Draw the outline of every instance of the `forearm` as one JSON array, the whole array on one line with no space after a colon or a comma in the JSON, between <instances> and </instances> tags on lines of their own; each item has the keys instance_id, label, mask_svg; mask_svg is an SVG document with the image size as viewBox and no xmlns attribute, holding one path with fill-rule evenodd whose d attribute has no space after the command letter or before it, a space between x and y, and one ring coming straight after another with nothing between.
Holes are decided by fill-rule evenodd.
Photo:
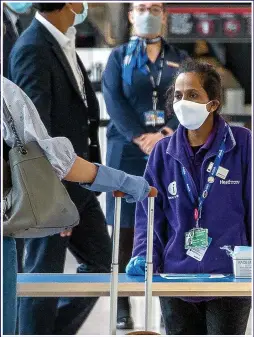
<instances>
[{"instance_id":1,"label":"forearm","mask_svg":"<svg viewBox=\"0 0 254 337\"><path fill-rule=\"evenodd\" d=\"M85 160L80 157L77 157L73 165L68 173L63 179L72 182L89 183L93 183L96 177L98 169L98 167L92 163L89 162Z\"/></svg>"},{"instance_id":2,"label":"forearm","mask_svg":"<svg viewBox=\"0 0 254 337\"><path fill-rule=\"evenodd\" d=\"M119 190L125 193L125 198L127 202L136 202L141 201L146 198L150 191L150 187L146 180L142 177L130 175L123 172L103 165L95 164L89 162L79 157L77 157L69 172L64 179L73 182L79 182L82 187L90 190L96 192L110 192Z\"/></svg>"}]
</instances>

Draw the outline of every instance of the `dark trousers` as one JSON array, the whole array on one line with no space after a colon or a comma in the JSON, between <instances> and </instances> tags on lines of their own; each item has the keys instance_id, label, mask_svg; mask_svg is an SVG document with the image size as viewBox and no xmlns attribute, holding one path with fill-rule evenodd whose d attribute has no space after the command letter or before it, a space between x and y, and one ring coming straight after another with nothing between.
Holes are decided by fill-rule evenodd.
<instances>
[{"instance_id":1,"label":"dark trousers","mask_svg":"<svg viewBox=\"0 0 254 337\"><path fill-rule=\"evenodd\" d=\"M19 273L23 273L23 262L24 244L24 239L18 238L20 239L15 239L16 243L17 257L17 272ZM16 321L16 334L19 334L19 318L18 314L17 314ZM19 312L19 310L20 298L17 298L17 313Z\"/></svg>"},{"instance_id":2,"label":"dark trousers","mask_svg":"<svg viewBox=\"0 0 254 337\"><path fill-rule=\"evenodd\" d=\"M133 245L134 233L134 228L121 228L120 231L119 253L119 273L125 273L125 270L126 266L131 258ZM130 315L130 302L128 297L122 297L118 298L118 306L117 315L118 319L120 319L126 317Z\"/></svg>"},{"instance_id":3,"label":"dark trousers","mask_svg":"<svg viewBox=\"0 0 254 337\"><path fill-rule=\"evenodd\" d=\"M186 302L178 298L161 297L160 300L163 318L167 335L244 335L248 321L251 305L251 298L227 297L218 298L213 300L200 302L196 303Z\"/></svg>"},{"instance_id":4,"label":"dark trousers","mask_svg":"<svg viewBox=\"0 0 254 337\"><path fill-rule=\"evenodd\" d=\"M62 238L58 235L44 238L25 240L25 255L23 273L63 273L67 247L76 258L78 263L85 264L85 268L80 268L79 271L91 273L96 272L104 272L109 273L110 269L112 252L111 241L107 229L104 216L101 209L98 201L94 194L89 192L89 197L86 198L86 203L84 208L80 214L80 224L74 228L70 238ZM40 335L75 335L93 308L98 298L91 298L21 298L19 302L19 334Z\"/></svg>"},{"instance_id":5,"label":"dark trousers","mask_svg":"<svg viewBox=\"0 0 254 337\"><path fill-rule=\"evenodd\" d=\"M15 330L17 310L17 257L15 240L10 237L4 237L2 242L3 246L3 267L2 271L3 275L3 291L2 295L3 307L3 335L11 335L15 334Z\"/></svg>"}]
</instances>

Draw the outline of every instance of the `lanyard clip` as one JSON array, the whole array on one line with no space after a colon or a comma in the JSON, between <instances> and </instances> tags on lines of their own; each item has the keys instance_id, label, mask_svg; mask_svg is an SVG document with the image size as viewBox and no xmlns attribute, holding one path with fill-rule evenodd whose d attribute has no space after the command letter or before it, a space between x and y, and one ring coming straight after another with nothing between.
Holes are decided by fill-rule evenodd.
<instances>
[{"instance_id":1,"label":"lanyard clip","mask_svg":"<svg viewBox=\"0 0 254 337\"><path fill-rule=\"evenodd\" d=\"M157 91L153 91L153 95L152 99L153 105L153 111L156 111L157 110L157 106L158 100Z\"/></svg>"},{"instance_id":2,"label":"lanyard clip","mask_svg":"<svg viewBox=\"0 0 254 337\"><path fill-rule=\"evenodd\" d=\"M194 219L196 223L196 226L198 229L199 225L199 220L201 217L201 213L202 209L195 208L194 211Z\"/></svg>"}]
</instances>

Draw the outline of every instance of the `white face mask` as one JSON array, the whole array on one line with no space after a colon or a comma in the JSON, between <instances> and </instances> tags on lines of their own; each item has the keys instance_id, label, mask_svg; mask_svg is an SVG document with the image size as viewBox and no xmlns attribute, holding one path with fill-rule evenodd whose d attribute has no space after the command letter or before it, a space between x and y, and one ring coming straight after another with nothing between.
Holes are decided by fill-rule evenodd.
<instances>
[{"instance_id":1,"label":"white face mask","mask_svg":"<svg viewBox=\"0 0 254 337\"><path fill-rule=\"evenodd\" d=\"M160 34L162 26L162 14L158 16L155 16L149 12L142 13L138 13L134 11L133 13L134 27L136 34L144 36L147 35L153 35Z\"/></svg>"},{"instance_id":2,"label":"white face mask","mask_svg":"<svg viewBox=\"0 0 254 337\"><path fill-rule=\"evenodd\" d=\"M185 100L181 100L178 102L174 103L173 108L177 118L179 120L180 124L184 126L187 129L191 130L195 130L199 129L202 124L204 123L207 118L209 114L209 112L207 109L207 105L209 102L205 104L202 104L191 101Z\"/></svg>"}]
</instances>

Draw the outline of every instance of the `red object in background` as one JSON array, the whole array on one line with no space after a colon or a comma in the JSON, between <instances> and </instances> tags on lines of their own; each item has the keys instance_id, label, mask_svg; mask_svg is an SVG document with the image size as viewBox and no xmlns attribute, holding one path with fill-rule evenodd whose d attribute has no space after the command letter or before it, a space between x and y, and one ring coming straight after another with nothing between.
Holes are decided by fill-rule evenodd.
<instances>
[{"instance_id":1,"label":"red object in background","mask_svg":"<svg viewBox=\"0 0 254 337\"><path fill-rule=\"evenodd\" d=\"M244 15L245 14L252 14L251 5L248 7L220 7L201 7L197 5L197 7L193 6L194 7L177 7L168 5L167 7L167 11L169 14L175 13L182 14L184 13L195 14L240 14Z\"/></svg>"},{"instance_id":2,"label":"red object in background","mask_svg":"<svg viewBox=\"0 0 254 337\"><path fill-rule=\"evenodd\" d=\"M196 27L197 31L200 34L198 35L208 36L212 35L212 34L214 31L214 22L211 20L201 20L197 23Z\"/></svg>"},{"instance_id":3,"label":"red object in background","mask_svg":"<svg viewBox=\"0 0 254 337\"><path fill-rule=\"evenodd\" d=\"M241 29L241 25L239 21L234 19L229 19L225 21L223 26L224 34L228 36L229 37L233 37L238 35Z\"/></svg>"}]
</instances>

